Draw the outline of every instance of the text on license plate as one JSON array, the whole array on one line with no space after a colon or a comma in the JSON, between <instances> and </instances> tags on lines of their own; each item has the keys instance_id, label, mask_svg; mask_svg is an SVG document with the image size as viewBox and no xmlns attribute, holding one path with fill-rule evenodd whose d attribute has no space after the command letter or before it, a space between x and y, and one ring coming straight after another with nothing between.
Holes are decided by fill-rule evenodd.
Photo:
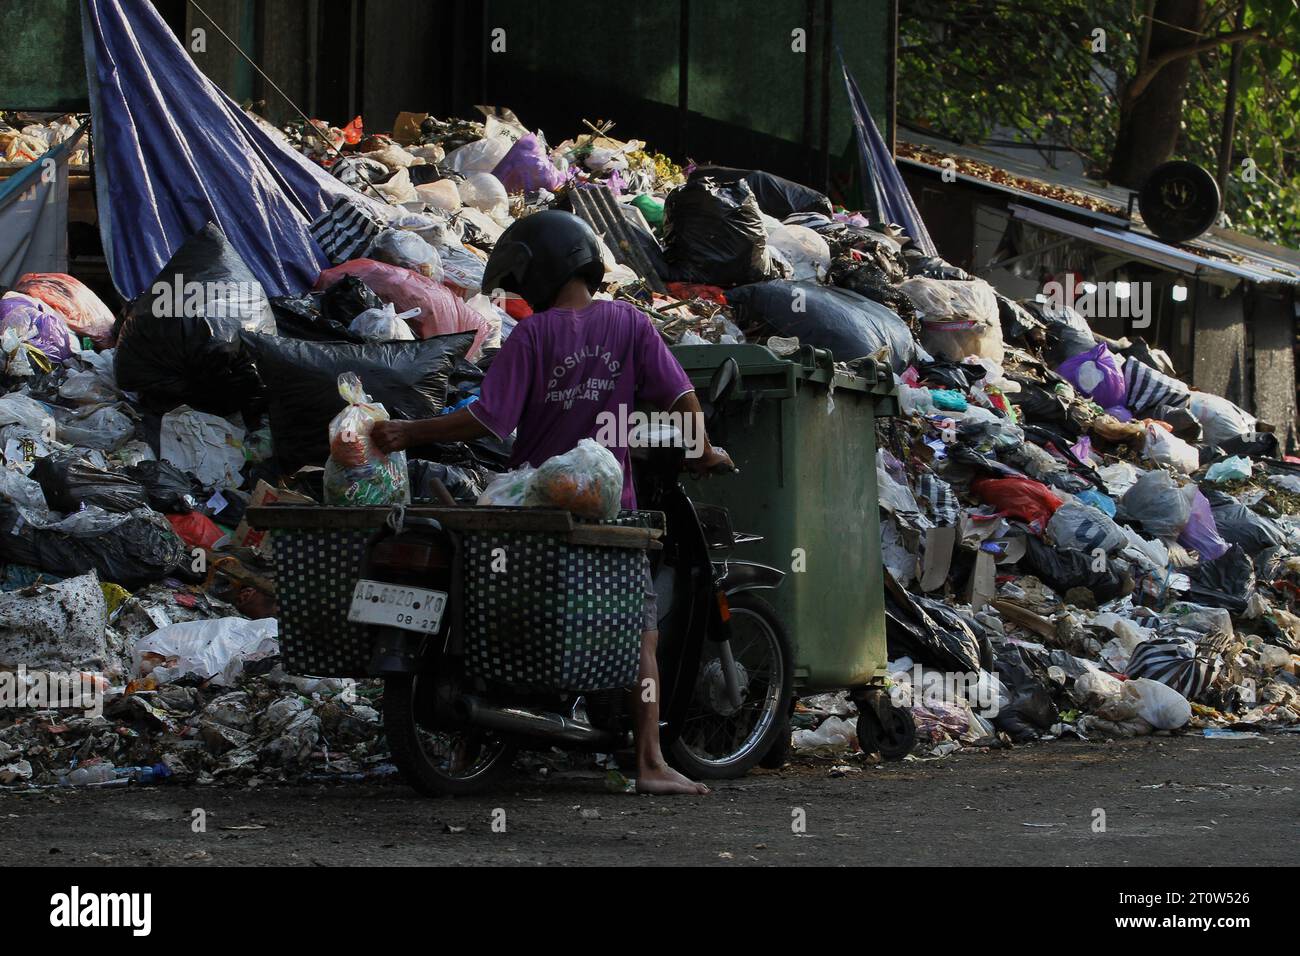
<instances>
[{"instance_id":1,"label":"text on license plate","mask_svg":"<svg viewBox=\"0 0 1300 956\"><path fill-rule=\"evenodd\" d=\"M424 633L434 633L439 630L447 599L447 592L390 584L361 578L355 586L348 617L349 621L356 623L387 626Z\"/></svg>"}]
</instances>

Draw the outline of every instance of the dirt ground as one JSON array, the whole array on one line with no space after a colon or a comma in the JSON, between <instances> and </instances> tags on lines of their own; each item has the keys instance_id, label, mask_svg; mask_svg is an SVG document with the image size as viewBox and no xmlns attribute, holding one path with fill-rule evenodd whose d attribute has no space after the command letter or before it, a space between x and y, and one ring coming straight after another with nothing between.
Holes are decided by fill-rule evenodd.
<instances>
[{"instance_id":1,"label":"dirt ground","mask_svg":"<svg viewBox=\"0 0 1300 956\"><path fill-rule=\"evenodd\" d=\"M798 865L949 864L1144 865L1296 865L1300 854L1300 734L1253 739L1151 738L1108 743L1056 742L988 753L960 753L936 760L861 767L836 777L832 760L802 759L780 771L758 771L703 798L653 798L608 793L597 774L511 779L495 793L473 798L422 799L398 782L260 788L163 786L99 791L49 791L0 794L0 858L32 864L91 865L442 865L453 864ZM197 817L205 816L206 832L193 832Z\"/></svg>"}]
</instances>

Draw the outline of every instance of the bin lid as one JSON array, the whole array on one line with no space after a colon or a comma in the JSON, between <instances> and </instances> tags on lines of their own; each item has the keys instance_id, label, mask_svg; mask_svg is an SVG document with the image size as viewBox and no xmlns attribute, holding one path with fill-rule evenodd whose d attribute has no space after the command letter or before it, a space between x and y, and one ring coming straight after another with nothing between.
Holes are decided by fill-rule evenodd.
<instances>
[{"instance_id":1,"label":"bin lid","mask_svg":"<svg viewBox=\"0 0 1300 956\"><path fill-rule=\"evenodd\" d=\"M836 367L830 352L805 345L788 357L779 356L763 345L747 343L743 344L691 345L672 346L670 350L688 374L710 372L729 358L735 359L744 375L784 372L797 380L826 384L833 379L834 388L890 396L896 395L892 374L887 365L867 359L855 365L852 372Z\"/></svg>"}]
</instances>

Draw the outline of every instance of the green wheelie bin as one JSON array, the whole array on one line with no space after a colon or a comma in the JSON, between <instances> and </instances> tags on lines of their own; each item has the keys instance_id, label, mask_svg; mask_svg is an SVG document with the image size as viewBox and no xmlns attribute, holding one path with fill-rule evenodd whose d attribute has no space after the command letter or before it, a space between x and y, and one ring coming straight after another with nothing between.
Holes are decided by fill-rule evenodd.
<instances>
[{"instance_id":1,"label":"green wheelie bin","mask_svg":"<svg viewBox=\"0 0 1300 956\"><path fill-rule=\"evenodd\" d=\"M859 736L871 731L882 752L911 747L911 714L891 707L884 685L887 650L876 465L875 419L898 415L896 391L887 365L864 361L854 375L836 370L830 353L806 346L784 359L760 344L676 346L671 350L704 398L715 371L730 358L736 361L741 375L711 429L710 439L726 449L741 472L736 476L697 482L688 490L694 499L728 508L734 529L763 536L764 541L746 546L747 556L788 572L781 586L765 597L781 614L793 644L795 685L800 695L848 688L863 714L877 719L874 726L859 726Z\"/></svg>"}]
</instances>

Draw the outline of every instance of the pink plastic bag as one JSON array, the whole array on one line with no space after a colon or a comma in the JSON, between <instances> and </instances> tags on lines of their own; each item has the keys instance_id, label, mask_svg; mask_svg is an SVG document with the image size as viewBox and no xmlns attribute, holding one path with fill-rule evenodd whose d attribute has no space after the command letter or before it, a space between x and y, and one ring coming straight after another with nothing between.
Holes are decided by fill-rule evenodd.
<instances>
[{"instance_id":1,"label":"pink plastic bag","mask_svg":"<svg viewBox=\"0 0 1300 956\"><path fill-rule=\"evenodd\" d=\"M553 192L564 184L564 174L551 163L541 142L535 134L530 133L516 142L492 171L510 193L534 193L541 188Z\"/></svg>"},{"instance_id":2,"label":"pink plastic bag","mask_svg":"<svg viewBox=\"0 0 1300 956\"><path fill-rule=\"evenodd\" d=\"M1189 518L1177 540L1186 547L1194 549L1199 553L1203 561L1217 559L1229 550L1230 546L1219 534L1208 499L1193 485L1189 485L1180 492L1190 499L1190 513Z\"/></svg>"},{"instance_id":3,"label":"pink plastic bag","mask_svg":"<svg viewBox=\"0 0 1300 956\"><path fill-rule=\"evenodd\" d=\"M1105 408L1123 406L1126 394L1124 376L1115 359L1103 342L1093 348L1065 360L1057 369L1058 374L1065 378L1081 393Z\"/></svg>"},{"instance_id":4,"label":"pink plastic bag","mask_svg":"<svg viewBox=\"0 0 1300 956\"><path fill-rule=\"evenodd\" d=\"M115 319L108 307L87 287L72 276L56 273L29 273L20 277L13 290L40 300L66 319L69 329L78 336L87 336L98 346L103 347L111 344Z\"/></svg>"},{"instance_id":5,"label":"pink plastic bag","mask_svg":"<svg viewBox=\"0 0 1300 956\"><path fill-rule=\"evenodd\" d=\"M363 258L351 260L322 272L315 283L315 290L326 289L346 276L354 276L361 280L385 302L391 303L399 313L419 309L421 314L409 321L418 338L424 339L439 335L474 330L475 339L466 357L471 360L475 359L489 331L486 321L446 286L411 270Z\"/></svg>"}]
</instances>

